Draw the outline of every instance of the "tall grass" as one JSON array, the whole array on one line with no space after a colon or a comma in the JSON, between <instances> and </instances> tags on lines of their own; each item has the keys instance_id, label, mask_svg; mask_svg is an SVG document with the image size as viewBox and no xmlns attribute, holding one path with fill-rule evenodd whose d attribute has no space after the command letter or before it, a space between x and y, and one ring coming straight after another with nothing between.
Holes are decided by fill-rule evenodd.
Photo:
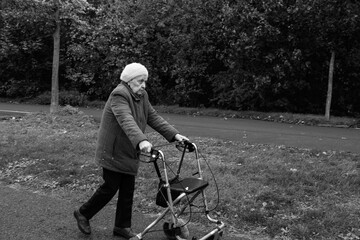
<instances>
[{"instance_id":1,"label":"tall grass","mask_svg":"<svg viewBox=\"0 0 360 240\"><path fill-rule=\"evenodd\" d=\"M193 138L200 151L200 156L205 178L210 184L206 191L211 208L218 207L211 213L222 219L236 231L254 236L266 235L270 238L279 239L360 239L360 187L360 156L356 154L332 151L319 151L315 149L300 149L274 145L254 144L238 141L226 141L210 138ZM98 125L91 118L72 108L66 107L59 114L51 115L42 113L28 115L21 119L4 120L0 122L0 180L9 183L16 183L46 192L56 192L65 197L74 197L79 195L88 197L102 181L99 169L93 161ZM137 180L137 188L135 196L135 211L156 213L160 208L154 204L158 181L154 167L150 164L142 163ZM173 146L161 147L171 168L175 171L181 153ZM182 171L183 176L190 176L195 173L194 155L187 153ZM148 133L148 137L155 146L166 143L162 137L154 133ZM191 220L201 222L200 218L193 216ZM220 199L218 203L218 192Z\"/></svg>"}]
</instances>

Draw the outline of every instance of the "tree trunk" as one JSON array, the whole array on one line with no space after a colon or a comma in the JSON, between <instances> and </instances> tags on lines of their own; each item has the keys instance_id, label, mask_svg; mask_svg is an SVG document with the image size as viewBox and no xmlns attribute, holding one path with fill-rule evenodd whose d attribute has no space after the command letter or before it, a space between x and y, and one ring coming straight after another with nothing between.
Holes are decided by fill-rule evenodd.
<instances>
[{"instance_id":1,"label":"tree trunk","mask_svg":"<svg viewBox=\"0 0 360 240\"><path fill-rule=\"evenodd\" d=\"M52 75L52 83L51 96L51 100L50 113L54 113L58 110L59 102L59 88L58 77L59 67L60 45L60 11L59 0L54 0L55 6L56 6L56 10L54 15L55 19L56 27L55 31L53 35L54 44L53 53Z\"/></svg>"},{"instance_id":2,"label":"tree trunk","mask_svg":"<svg viewBox=\"0 0 360 240\"><path fill-rule=\"evenodd\" d=\"M334 49L331 53L331 57L329 67L328 87L327 94L325 116L326 120L330 121L330 112L332 96L333 82L334 67L335 57L335 52Z\"/></svg>"}]
</instances>

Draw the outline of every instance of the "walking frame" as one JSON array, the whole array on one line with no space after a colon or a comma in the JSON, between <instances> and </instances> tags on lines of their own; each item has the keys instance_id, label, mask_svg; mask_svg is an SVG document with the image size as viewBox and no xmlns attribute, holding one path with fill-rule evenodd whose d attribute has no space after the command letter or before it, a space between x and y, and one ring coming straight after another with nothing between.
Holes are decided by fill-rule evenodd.
<instances>
[{"instance_id":1,"label":"walking frame","mask_svg":"<svg viewBox=\"0 0 360 240\"><path fill-rule=\"evenodd\" d=\"M190 240L216 240L221 239L225 225L222 221L215 219L211 217L206 195L204 189L210 184L205 180L203 178L203 174L198 153L197 145L188 141L184 141L176 143L176 147L182 150L182 154L175 177L173 179L169 179L167 168L167 163L164 154L161 150L152 149L149 158L146 162L153 163L160 181L159 184L159 190L156 199L156 204L165 208L154 221L150 224L140 233L139 233L130 240L142 240L145 235L150 232L151 229L169 214L170 216L170 222L165 222L163 225L163 230L168 239L173 240L177 240L190 239L189 232L185 222L180 218L187 208L193 207L192 203L200 195L202 196L203 206L203 211L202 211L210 223L216 226L209 232L200 238L193 236ZM180 178L180 174L185 154L194 151L197 168L197 173L198 177L191 176L193 177ZM161 161L163 174L161 174L160 169L158 165L158 161ZM180 203L183 205L176 210L174 206Z\"/></svg>"}]
</instances>

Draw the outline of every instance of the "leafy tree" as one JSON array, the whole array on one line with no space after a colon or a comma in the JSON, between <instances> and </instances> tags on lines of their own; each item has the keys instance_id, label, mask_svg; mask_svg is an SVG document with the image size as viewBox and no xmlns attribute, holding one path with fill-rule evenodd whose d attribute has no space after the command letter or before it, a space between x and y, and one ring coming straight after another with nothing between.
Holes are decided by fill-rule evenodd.
<instances>
[{"instance_id":1,"label":"leafy tree","mask_svg":"<svg viewBox=\"0 0 360 240\"><path fill-rule=\"evenodd\" d=\"M217 65L216 54L217 45L220 38L216 33L218 26L218 17L221 12L223 1L216 0L206 1L169 1L167 2L157 0L145 1L140 6L140 12L137 16L136 21L146 32L147 38L147 44L144 51L151 53L153 68L158 78L157 83L165 88L167 94L163 94L163 101L170 103L177 103L184 106L192 106L209 105L208 99L212 97L211 85L209 82L209 75L219 71L222 67Z\"/></svg>"},{"instance_id":2,"label":"leafy tree","mask_svg":"<svg viewBox=\"0 0 360 240\"><path fill-rule=\"evenodd\" d=\"M6 66L0 74L4 79L2 90L8 96L14 96L18 97L36 94L43 83L42 81L35 81L33 80L39 78L49 82L43 85L49 86L50 82L47 76L40 76L46 71L52 74L53 101L51 105L51 111L55 111L58 104L58 76L60 49L60 21L71 20L73 24L86 25L79 15L89 6L86 1L78 0L61 1L53 0L46 1L30 0L14 0L2 5L1 16L3 21L1 38L2 44L1 50L4 54L0 61L1 66ZM39 68L49 69L51 55L49 50L50 44L50 36L53 36L54 43L53 52L53 66L52 70L39 71ZM42 57L45 53L48 60L45 64ZM31 63L24 67L27 62ZM17 60L20 64L15 64ZM24 57L19 59L20 55ZM27 61L26 57L31 59Z\"/></svg>"},{"instance_id":3,"label":"leafy tree","mask_svg":"<svg viewBox=\"0 0 360 240\"><path fill-rule=\"evenodd\" d=\"M218 75L213 77L216 96L213 101L221 107L228 107L235 110L260 109L267 109L266 102L267 93L273 86L276 96L281 83L275 84L274 81L284 79L286 67L282 64L287 61L286 56L287 50L281 47L281 33L279 27L270 22L269 16L279 5L279 1L271 1L268 3L251 2L242 1L235 4L229 5L223 8L221 35L228 41L224 51L220 55L221 59L227 67L227 71Z\"/></svg>"},{"instance_id":4,"label":"leafy tree","mask_svg":"<svg viewBox=\"0 0 360 240\"><path fill-rule=\"evenodd\" d=\"M34 96L43 83L35 80L46 78L52 70L47 70L49 63L49 57L46 53L48 50L48 42L50 38L53 26L52 22L48 22L48 15L52 10L36 1L27 0L21 1L9 0L2 7L0 12L1 16L0 47L0 71L1 81L0 94L10 97L23 97ZM42 8L40 12L34 10Z\"/></svg>"},{"instance_id":5,"label":"leafy tree","mask_svg":"<svg viewBox=\"0 0 360 240\"><path fill-rule=\"evenodd\" d=\"M134 61L141 62L146 65L150 65L148 59L147 53L143 49L146 37L144 31L140 29L138 24L132 20L137 5L131 2L115 2L110 5L100 5L97 10L91 13L89 28L73 28L69 34L71 40L66 53L68 64L67 63L66 74L67 78L71 79L74 85L89 95L93 99L103 99L107 97L112 88L118 84L121 71L126 64Z\"/></svg>"},{"instance_id":6,"label":"leafy tree","mask_svg":"<svg viewBox=\"0 0 360 240\"><path fill-rule=\"evenodd\" d=\"M59 9L61 44L59 50L59 89L77 90L93 99L105 99L113 87L118 84L121 70L127 63L135 61L144 63L150 71L149 93L155 104L178 104L184 106L210 106L238 110L283 111L310 113L323 112L329 77L329 56L335 55L332 98L332 112L338 115L359 113L360 106L359 59L359 5L358 1L322 0L296 1L292 0L280 0L258 1L251 0L167 1L158 0L120 1L90 0L94 7L81 0L60 1ZM54 17L55 9L54 0L41 1L35 0L8 0L1 2L0 41L0 94L7 96L34 96L50 88L51 69L53 53L53 34L56 28Z\"/></svg>"},{"instance_id":7,"label":"leafy tree","mask_svg":"<svg viewBox=\"0 0 360 240\"><path fill-rule=\"evenodd\" d=\"M338 58L338 64L347 58L345 53L357 46L355 40L359 30L357 19L359 7L338 1L292 1L272 0L270 1L245 1L233 2L224 8L222 35L227 40L228 44L220 56L228 69L217 76L213 76L214 82L215 97L213 101L221 107L230 107L234 109L255 109L269 111L285 111L319 113L321 104L324 86L322 80L327 77L323 72L327 62L326 60L332 46L337 46ZM347 12L342 14L329 11L334 9Z\"/></svg>"}]
</instances>

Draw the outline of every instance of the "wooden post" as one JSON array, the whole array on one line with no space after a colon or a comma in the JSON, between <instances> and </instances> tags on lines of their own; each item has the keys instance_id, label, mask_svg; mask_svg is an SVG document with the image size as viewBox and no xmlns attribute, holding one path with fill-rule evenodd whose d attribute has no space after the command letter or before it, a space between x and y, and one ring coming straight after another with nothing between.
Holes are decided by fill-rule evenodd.
<instances>
[{"instance_id":1,"label":"wooden post","mask_svg":"<svg viewBox=\"0 0 360 240\"><path fill-rule=\"evenodd\" d=\"M59 67L60 45L60 4L59 0L54 0L54 2L56 9L54 15L56 26L55 32L53 34L54 45L53 54L52 75L52 81L51 98L50 113L54 113L58 110L59 102L59 86L58 79Z\"/></svg>"},{"instance_id":2,"label":"wooden post","mask_svg":"<svg viewBox=\"0 0 360 240\"><path fill-rule=\"evenodd\" d=\"M334 49L331 53L331 57L329 67L328 87L327 94L325 116L326 120L330 121L330 111L332 98L333 80L334 68L335 56L335 52Z\"/></svg>"}]
</instances>

